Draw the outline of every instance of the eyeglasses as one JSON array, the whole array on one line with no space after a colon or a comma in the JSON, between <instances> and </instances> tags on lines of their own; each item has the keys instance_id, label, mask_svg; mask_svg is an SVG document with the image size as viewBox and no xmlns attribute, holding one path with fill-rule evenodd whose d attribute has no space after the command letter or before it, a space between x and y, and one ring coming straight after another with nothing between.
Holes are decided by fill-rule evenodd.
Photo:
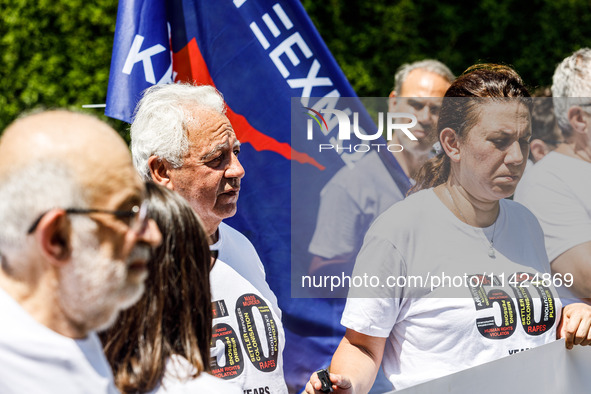
<instances>
[{"instance_id":1,"label":"eyeglasses","mask_svg":"<svg viewBox=\"0 0 591 394\"><path fill-rule=\"evenodd\" d=\"M132 209L128 211L124 210L115 210L97 209L91 208L87 209L79 208L70 208L64 209L65 213L69 215L87 215L97 213L111 214L121 219L128 219L129 223L128 224L131 230L138 234L142 234L147 228L149 220L148 210L149 206L148 200L144 200L140 205L133 206ZM28 229L27 234L31 234L34 233L41 220L49 211L46 211L37 218Z\"/></svg>"}]
</instances>

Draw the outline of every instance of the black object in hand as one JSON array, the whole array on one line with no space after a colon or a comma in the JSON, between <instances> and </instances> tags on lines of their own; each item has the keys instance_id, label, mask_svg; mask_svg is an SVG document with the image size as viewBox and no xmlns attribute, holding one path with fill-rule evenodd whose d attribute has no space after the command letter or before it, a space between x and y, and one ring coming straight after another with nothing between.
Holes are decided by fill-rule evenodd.
<instances>
[{"instance_id":1,"label":"black object in hand","mask_svg":"<svg viewBox=\"0 0 591 394\"><path fill-rule=\"evenodd\" d=\"M329 377L329 373L327 369L322 369L316 372L319 379L322 385L320 391L326 393L334 392L333 391L332 386L332 382L331 382Z\"/></svg>"}]
</instances>

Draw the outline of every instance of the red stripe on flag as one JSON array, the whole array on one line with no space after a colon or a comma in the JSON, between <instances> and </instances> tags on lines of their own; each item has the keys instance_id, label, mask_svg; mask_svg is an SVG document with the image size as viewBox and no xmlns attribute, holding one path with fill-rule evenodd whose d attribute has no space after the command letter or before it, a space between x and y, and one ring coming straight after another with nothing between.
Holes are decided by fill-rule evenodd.
<instances>
[{"instance_id":1,"label":"red stripe on flag","mask_svg":"<svg viewBox=\"0 0 591 394\"><path fill-rule=\"evenodd\" d=\"M262 151L264 150L276 152L289 160L295 160L300 163L308 163L323 171L326 168L306 153L296 151L287 143L282 143L267 135L259 131L249 124L248 120L243 116L234 112L231 108L227 107L227 116L233 126L238 139L243 143L250 143L256 151ZM194 37L185 47L178 52L173 54L173 69L176 73L175 82L181 81L215 86L203 57Z\"/></svg>"}]
</instances>

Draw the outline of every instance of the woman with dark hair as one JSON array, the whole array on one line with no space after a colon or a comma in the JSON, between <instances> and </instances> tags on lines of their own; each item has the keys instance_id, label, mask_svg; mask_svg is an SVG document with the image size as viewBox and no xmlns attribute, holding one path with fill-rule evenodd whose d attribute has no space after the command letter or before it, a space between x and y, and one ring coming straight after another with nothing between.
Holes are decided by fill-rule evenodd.
<instances>
[{"instance_id":1,"label":"woman with dark hair","mask_svg":"<svg viewBox=\"0 0 591 394\"><path fill-rule=\"evenodd\" d=\"M106 332L102 334L105 354L113 370L117 387L124 393L165 392L207 392L240 393L238 389L222 380L209 375L210 347L212 320L211 297L209 282L209 273L212 259L207 241L207 237L198 218L188 203L174 192L152 183L146 183L149 213L159 226L163 240L148 263L149 276L146 282L145 293L138 303L121 313L116 323Z\"/></svg>"},{"instance_id":2,"label":"woman with dark hair","mask_svg":"<svg viewBox=\"0 0 591 394\"><path fill-rule=\"evenodd\" d=\"M341 322L348 329L332 360L330 379L338 393L367 393L380 365L396 389L404 388L553 341L558 337L565 337L567 347L577 344L588 345L591 341L589 331L591 307L583 304L572 304L562 309L553 284L557 278L552 277L544 247L542 231L535 217L524 207L505 198L511 196L525 168L531 134L531 99L519 75L509 67L489 64L471 67L450 86L443 101L438 122L439 141L443 150L424 165L416 178L415 193L390 208L375 221L367 234L356 262L354 276L376 278L365 288L352 288ZM322 387L317 374L313 374L306 388L306 393L314 393Z\"/></svg>"}]
</instances>

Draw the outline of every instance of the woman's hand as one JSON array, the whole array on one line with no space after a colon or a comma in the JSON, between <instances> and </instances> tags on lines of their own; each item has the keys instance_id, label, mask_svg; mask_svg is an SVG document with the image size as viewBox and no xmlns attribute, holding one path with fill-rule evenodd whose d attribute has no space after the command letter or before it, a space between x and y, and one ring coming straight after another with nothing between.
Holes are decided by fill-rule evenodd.
<instances>
[{"instance_id":1,"label":"woman's hand","mask_svg":"<svg viewBox=\"0 0 591 394\"><path fill-rule=\"evenodd\" d=\"M380 365L382 361L386 338L369 336L347 328L345 335L332 358L330 369L336 372L329 375L333 390L337 393L341 394L366 393L371 389ZM322 385L315 371L306 385L305 392L308 394L320 394Z\"/></svg>"},{"instance_id":2,"label":"woman's hand","mask_svg":"<svg viewBox=\"0 0 591 394\"><path fill-rule=\"evenodd\" d=\"M583 303L573 303L564 307L562 311L562 318L557 330L557 337L565 339L566 348L572 349L573 345L580 345L585 346L591 344L591 306Z\"/></svg>"},{"instance_id":3,"label":"woman's hand","mask_svg":"<svg viewBox=\"0 0 591 394\"><path fill-rule=\"evenodd\" d=\"M352 394L352 386L350 381L347 377L337 374L330 373L329 376L332 384L332 388L335 393L345 393ZM322 385L315 371L311 376L309 382L306 384L305 393L310 394L319 394L324 393L320 389Z\"/></svg>"}]
</instances>

